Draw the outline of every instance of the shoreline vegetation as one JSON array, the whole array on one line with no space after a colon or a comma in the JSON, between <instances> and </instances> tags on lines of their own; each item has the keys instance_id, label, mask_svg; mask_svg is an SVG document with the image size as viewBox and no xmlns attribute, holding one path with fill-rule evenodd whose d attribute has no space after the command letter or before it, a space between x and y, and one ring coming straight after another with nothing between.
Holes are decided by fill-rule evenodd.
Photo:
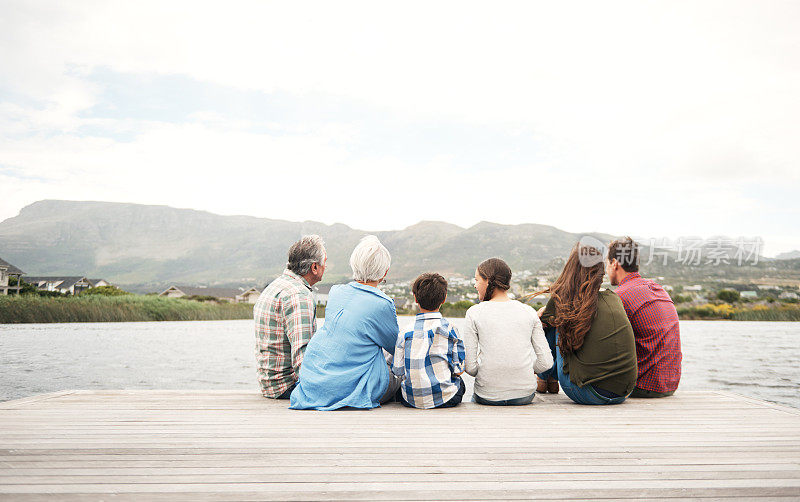
<instances>
[{"instance_id":1,"label":"shoreline vegetation","mask_svg":"<svg viewBox=\"0 0 800 502\"><path fill-rule=\"evenodd\" d=\"M162 321L225 320L252 319L253 304L208 302L151 296L129 295L110 296L98 295L83 295L72 297L47 297L35 295L18 295L8 296L2 295L0 299L0 324L25 323L113 322Z\"/></svg>"},{"instance_id":2,"label":"shoreline vegetation","mask_svg":"<svg viewBox=\"0 0 800 502\"><path fill-rule=\"evenodd\" d=\"M681 320L723 320L746 321L800 321L800 307L796 304L769 306L765 305L743 306L735 306L727 303L717 304L709 304L687 307L678 307L677 311Z\"/></svg>"},{"instance_id":3,"label":"shoreline vegetation","mask_svg":"<svg viewBox=\"0 0 800 502\"><path fill-rule=\"evenodd\" d=\"M33 323L108 322L223 320L252 319L253 304L233 303L157 297L158 296L124 294L116 296L107 296L102 294L55 297L24 294L9 296L0 296L0 324ZM733 304L717 302L693 306L677 305L680 320L785 321L800 321L800 304L757 305ZM462 318L472 303L464 301L453 303L445 303L440 311L445 317ZM397 308L398 315L415 315L416 311ZM317 305L317 317L324 317L325 309L323 305ZM543 305L538 303L531 306L537 309Z\"/></svg>"}]
</instances>

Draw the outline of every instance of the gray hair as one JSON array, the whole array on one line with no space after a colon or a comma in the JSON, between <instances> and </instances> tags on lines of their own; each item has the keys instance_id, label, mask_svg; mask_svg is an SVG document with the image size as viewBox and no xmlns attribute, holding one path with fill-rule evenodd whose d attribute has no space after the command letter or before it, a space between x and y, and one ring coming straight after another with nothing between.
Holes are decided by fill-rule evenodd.
<instances>
[{"instance_id":1,"label":"gray hair","mask_svg":"<svg viewBox=\"0 0 800 502\"><path fill-rule=\"evenodd\" d=\"M350 258L350 265L353 272L353 279L359 281L377 281L383 278L389 268L391 261L391 256L388 250L382 245L377 237L373 235L368 235L363 237L353 251Z\"/></svg>"},{"instance_id":2,"label":"gray hair","mask_svg":"<svg viewBox=\"0 0 800 502\"><path fill-rule=\"evenodd\" d=\"M303 276L309 272L313 263L321 263L325 260L326 253L323 239L318 235L305 235L291 246L288 253L288 259L287 268L298 275Z\"/></svg>"}]
</instances>

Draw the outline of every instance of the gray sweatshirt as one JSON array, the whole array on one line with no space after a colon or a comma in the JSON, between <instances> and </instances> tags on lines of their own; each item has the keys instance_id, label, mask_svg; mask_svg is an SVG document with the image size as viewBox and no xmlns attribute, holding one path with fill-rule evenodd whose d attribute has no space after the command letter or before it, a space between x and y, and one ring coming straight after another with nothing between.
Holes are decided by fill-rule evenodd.
<instances>
[{"instance_id":1,"label":"gray sweatshirt","mask_svg":"<svg viewBox=\"0 0 800 502\"><path fill-rule=\"evenodd\" d=\"M483 399L495 401L527 397L535 392L537 384L536 374L547 370L553 366L553 357L545 337L541 321L533 308L515 300L482 302L467 309L463 337L466 352L465 371L475 377L474 392Z\"/></svg>"}]
</instances>

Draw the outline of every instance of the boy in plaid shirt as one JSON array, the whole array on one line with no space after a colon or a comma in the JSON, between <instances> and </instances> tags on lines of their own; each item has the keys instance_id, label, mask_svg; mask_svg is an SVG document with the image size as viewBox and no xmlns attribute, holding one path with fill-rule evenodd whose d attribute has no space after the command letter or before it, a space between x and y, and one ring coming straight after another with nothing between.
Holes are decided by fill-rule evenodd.
<instances>
[{"instance_id":1,"label":"boy in plaid shirt","mask_svg":"<svg viewBox=\"0 0 800 502\"><path fill-rule=\"evenodd\" d=\"M465 385L461 377L465 358L464 346L455 327L440 314L439 309L446 299L447 282L440 274L426 273L419 276L413 283L412 291L421 311L416 316L415 321L399 333L392 365L392 372L403 379L396 399L406 406L425 409L454 407L460 403L465 392Z\"/></svg>"}]
</instances>

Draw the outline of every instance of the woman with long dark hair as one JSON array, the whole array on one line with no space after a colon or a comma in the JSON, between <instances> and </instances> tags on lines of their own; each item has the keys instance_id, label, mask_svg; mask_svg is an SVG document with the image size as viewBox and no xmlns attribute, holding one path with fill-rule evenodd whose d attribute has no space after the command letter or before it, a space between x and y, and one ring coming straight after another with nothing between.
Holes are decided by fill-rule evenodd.
<instances>
[{"instance_id":1,"label":"woman with long dark hair","mask_svg":"<svg viewBox=\"0 0 800 502\"><path fill-rule=\"evenodd\" d=\"M511 268L500 258L491 258L478 265L475 275L476 287L481 303L467 309L465 322L464 339L466 356L465 369L468 374L475 376L474 401L485 405L524 405L532 403L536 390L536 372L544 371L552 366L553 360L541 323L535 311L529 306L517 301L512 301L507 292L510 287Z\"/></svg>"},{"instance_id":2,"label":"woman with long dark hair","mask_svg":"<svg viewBox=\"0 0 800 502\"><path fill-rule=\"evenodd\" d=\"M561 274L551 287L537 294L550 293L551 297L541 315L547 337L555 356L555 366L546 372L539 374L539 378L545 381L550 377L556 376L566 395L576 403L593 405L616 404L623 402L634 389L637 377L636 352L633 331L620 299L613 291L600 289L604 275L604 263L600 250L579 243L573 248Z\"/></svg>"}]
</instances>

